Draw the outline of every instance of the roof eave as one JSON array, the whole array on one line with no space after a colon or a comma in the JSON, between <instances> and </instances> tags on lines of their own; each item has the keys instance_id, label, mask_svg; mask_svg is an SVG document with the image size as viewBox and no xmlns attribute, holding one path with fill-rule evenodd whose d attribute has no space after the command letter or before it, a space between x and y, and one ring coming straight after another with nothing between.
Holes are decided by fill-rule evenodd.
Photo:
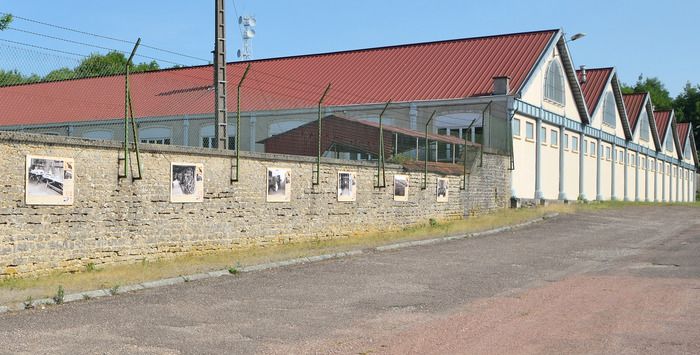
<instances>
[{"instance_id":1,"label":"roof eave","mask_svg":"<svg viewBox=\"0 0 700 355\"><path fill-rule=\"evenodd\" d=\"M646 106L647 114L649 122L649 126L652 132L652 137L654 141L657 151L661 151L663 146L663 145L659 136L658 129L656 125L656 121L649 93L647 92L645 95L645 101L643 106ZM640 114L641 116L641 109Z\"/></svg>"},{"instance_id":2,"label":"roof eave","mask_svg":"<svg viewBox=\"0 0 700 355\"><path fill-rule=\"evenodd\" d=\"M538 68L542 65L546 58L549 51L553 49L556 44L558 40L562 35L562 30L556 30L553 34L549 41L540 54L537 60L528 73L525 78L517 89L513 91L513 95L519 98L522 96L522 92L528 85L534 76Z\"/></svg>"},{"instance_id":3,"label":"roof eave","mask_svg":"<svg viewBox=\"0 0 700 355\"><path fill-rule=\"evenodd\" d=\"M569 51L563 36L559 38L559 39L556 45L562 60L572 92L581 120L585 124L590 124L590 116L582 92L571 57L569 55Z\"/></svg>"},{"instance_id":4,"label":"roof eave","mask_svg":"<svg viewBox=\"0 0 700 355\"><path fill-rule=\"evenodd\" d=\"M632 140L632 133L627 113L623 98L620 84L616 73L613 68L612 81L613 93L615 98L618 111L621 121L623 125L623 129L627 140Z\"/></svg>"}]
</instances>

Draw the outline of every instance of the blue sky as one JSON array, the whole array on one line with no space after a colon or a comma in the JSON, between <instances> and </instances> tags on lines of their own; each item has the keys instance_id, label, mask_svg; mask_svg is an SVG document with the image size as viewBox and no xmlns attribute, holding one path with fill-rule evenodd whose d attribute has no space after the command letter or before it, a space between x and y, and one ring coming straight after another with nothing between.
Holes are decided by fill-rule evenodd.
<instances>
[{"instance_id":1,"label":"blue sky","mask_svg":"<svg viewBox=\"0 0 700 355\"><path fill-rule=\"evenodd\" d=\"M563 28L568 35L585 31L586 37L569 45L576 65L584 64L588 67L616 66L622 82L633 84L639 75L659 77L674 97L688 81L694 84L700 83L700 74L697 63L700 56L697 21L700 5L699 1L669 1L667 5L659 1L520 1L420 1L376 0L330 1L326 0L270 1L237 0L234 5L239 15L251 14L257 17L257 35L253 42L253 58L266 58L495 34L557 28ZM134 40L141 36L145 44L186 54L208 60L213 46L214 0L89 1L5 0L0 6L0 10L31 19L121 39ZM17 28L82 42L129 51L130 45L52 28L18 19L11 25ZM0 38L83 54L105 51L98 49L9 30L0 34ZM235 51L241 46L233 0L226 1L228 16L229 61L236 60ZM202 64L206 62L142 48L139 53L187 65ZM20 71L32 71L31 66L23 67L24 57L15 60Z\"/></svg>"}]
</instances>

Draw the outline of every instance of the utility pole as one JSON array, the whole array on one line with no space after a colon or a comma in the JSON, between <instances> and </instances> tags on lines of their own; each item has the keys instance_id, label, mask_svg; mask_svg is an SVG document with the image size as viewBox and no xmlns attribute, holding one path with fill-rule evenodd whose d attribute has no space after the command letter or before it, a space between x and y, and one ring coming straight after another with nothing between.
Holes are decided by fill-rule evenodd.
<instances>
[{"instance_id":1,"label":"utility pole","mask_svg":"<svg viewBox=\"0 0 700 355\"><path fill-rule=\"evenodd\" d=\"M226 102L227 98L226 91L226 57L225 52L226 48L225 29L225 15L224 6L225 0L215 0L215 37L214 60L214 77L215 99L215 132L216 148L222 150L227 148L227 107Z\"/></svg>"}]
</instances>

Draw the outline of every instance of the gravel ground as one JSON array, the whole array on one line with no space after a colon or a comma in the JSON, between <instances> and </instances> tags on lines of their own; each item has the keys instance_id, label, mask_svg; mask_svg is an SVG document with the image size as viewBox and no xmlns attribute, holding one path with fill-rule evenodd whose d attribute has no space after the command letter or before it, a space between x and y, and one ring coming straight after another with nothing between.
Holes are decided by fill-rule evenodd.
<instances>
[{"instance_id":1,"label":"gravel ground","mask_svg":"<svg viewBox=\"0 0 700 355\"><path fill-rule=\"evenodd\" d=\"M676 207L632 207L562 216L521 229L477 238L355 256L349 258L193 282L95 300L0 315L0 353L154 354L289 353L387 353L391 354L566 353L700 353L700 221L698 208Z\"/></svg>"}]
</instances>

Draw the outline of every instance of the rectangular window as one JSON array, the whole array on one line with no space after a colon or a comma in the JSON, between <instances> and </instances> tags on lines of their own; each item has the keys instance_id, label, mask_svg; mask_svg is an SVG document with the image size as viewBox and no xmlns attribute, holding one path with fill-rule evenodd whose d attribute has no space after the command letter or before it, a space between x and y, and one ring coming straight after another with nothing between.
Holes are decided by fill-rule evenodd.
<instances>
[{"instance_id":1,"label":"rectangular window","mask_svg":"<svg viewBox=\"0 0 700 355\"><path fill-rule=\"evenodd\" d=\"M662 164L660 161L658 164L658 170L659 172L663 172L662 168Z\"/></svg>"},{"instance_id":2,"label":"rectangular window","mask_svg":"<svg viewBox=\"0 0 700 355\"><path fill-rule=\"evenodd\" d=\"M566 133L563 137L563 139L562 144L565 149L568 149L569 147L569 135L567 134Z\"/></svg>"},{"instance_id":3,"label":"rectangular window","mask_svg":"<svg viewBox=\"0 0 700 355\"><path fill-rule=\"evenodd\" d=\"M611 160L611 148L609 147L605 147L605 155L607 160Z\"/></svg>"},{"instance_id":4,"label":"rectangular window","mask_svg":"<svg viewBox=\"0 0 700 355\"><path fill-rule=\"evenodd\" d=\"M630 166L635 166L635 158L634 154L630 153L629 161L630 165L629 163Z\"/></svg>"},{"instance_id":5,"label":"rectangular window","mask_svg":"<svg viewBox=\"0 0 700 355\"><path fill-rule=\"evenodd\" d=\"M579 137L573 136L572 137L572 151L574 152L578 152L579 150Z\"/></svg>"},{"instance_id":6,"label":"rectangular window","mask_svg":"<svg viewBox=\"0 0 700 355\"><path fill-rule=\"evenodd\" d=\"M591 156L595 156L596 154L596 143L594 142L590 142L590 154Z\"/></svg>"},{"instance_id":7,"label":"rectangular window","mask_svg":"<svg viewBox=\"0 0 700 355\"><path fill-rule=\"evenodd\" d=\"M583 145L583 154L586 155L588 154L588 146L587 141L584 140Z\"/></svg>"},{"instance_id":8,"label":"rectangular window","mask_svg":"<svg viewBox=\"0 0 700 355\"><path fill-rule=\"evenodd\" d=\"M540 133L540 137L539 137L542 144L546 144L547 143L547 139L546 135L547 131L546 127L541 127Z\"/></svg>"},{"instance_id":9,"label":"rectangular window","mask_svg":"<svg viewBox=\"0 0 700 355\"><path fill-rule=\"evenodd\" d=\"M512 132L514 137L520 137L521 133L520 123L521 125L520 119L513 119L512 124Z\"/></svg>"},{"instance_id":10,"label":"rectangular window","mask_svg":"<svg viewBox=\"0 0 700 355\"><path fill-rule=\"evenodd\" d=\"M526 122L526 139L534 140L534 127L533 123L529 122Z\"/></svg>"},{"instance_id":11,"label":"rectangular window","mask_svg":"<svg viewBox=\"0 0 700 355\"><path fill-rule=\"evenodd\" d=\"M550 141L551 145L556 146L558 146L559 142L558 141L558 136L559 132L555 130L551 130L551 134Z\"/></svg>"},{"instance_id":12,"label":"rectangular window","mask_svg":"<svg viewBox=\"0 0 700 355\"><path fill-rule=\"evenodd\" d=\"M618 159L617 157L618 163L622 164L623 162L623 152L622 150L618 150L618 155L617 153Z\"/></svg>"}]
</instances>

